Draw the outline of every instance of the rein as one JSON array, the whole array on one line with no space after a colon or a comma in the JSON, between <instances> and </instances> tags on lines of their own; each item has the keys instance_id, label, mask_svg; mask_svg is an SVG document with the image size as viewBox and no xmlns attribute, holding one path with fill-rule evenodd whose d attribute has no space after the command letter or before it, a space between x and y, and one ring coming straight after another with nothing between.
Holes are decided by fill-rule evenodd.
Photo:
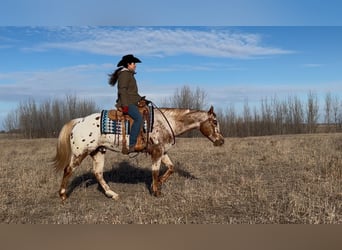
<instances>
[{"instance_id":1,"label":"rein","mask_svg":"<svg viewBox=\"0 0 342 250\"><path fill-rule=\"evenodd\" d=\"M175 145L176 141L175 140L175 136L174 131L168 120L165 115L159 108L156 104L151 101L152 106L160 112L164 118L168 125L171 131L173 139L173 141L172 145Z\"/></svg>"}]
</instances>

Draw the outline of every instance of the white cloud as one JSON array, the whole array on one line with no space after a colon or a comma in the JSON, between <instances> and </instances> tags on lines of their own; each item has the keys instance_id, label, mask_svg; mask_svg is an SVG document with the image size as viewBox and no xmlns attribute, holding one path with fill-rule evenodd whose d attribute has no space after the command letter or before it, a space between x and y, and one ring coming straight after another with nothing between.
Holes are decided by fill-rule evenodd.
<instances>
[{"instance_id":1,"label":"white cloud","mask_svg":"<svg viewBox=\"0 0 342 250\"><path fill-rule=\"evenodd\" d=\"M309 64L303 64L302 67L309 68L318 68L323 66L323 64L311 63L307 63Z\"/></svg>"},{"instance_id":2,"label":"white cloud","mask_svg":"<svg viewBox=\"0 0 342 250\"><path fill-rule=\"evenodd\" d=\"M112 107L116 97L116 88L111 88L107 83L107 73L113 69L114 65L110 64L103 64L99 65L92 64L88 65L78 65L71 67L66 67L49 71L18 72L0 73L0 100L10 102L17 102L32 97L37 100L46 100L46 98L64 97L67 94L75 94L81 98L92 98L100 107L107 108ZM319 93L324 93L329 90L342 91L341 82L327 82L324 84L308 85L298 84L298 86L291 84L288 85L277 83L271 85L249 84L219 84L214 89L211 85L206 86L202 86L208 95L209 102L225 107L233 103L243 103L246 98L252 102L257 102L266 97L270 98L274 96L286 96L294 94L299 94L306 95L310 90ZM147 83L140 81L140 86L139 90L142 95L147 95L149 99L158 102L173 95L175 88L181 88L184 83L176 84L161 84ZM191 86L195 87L191 82Z\"/></svg>"},{"instance_id":3,"label":"white cloud","mask_svg":"<svg viewBox=\"0 0 342 250\"><path fill-rule=\"evenodd\" d=\"M107 82L107 77L106 73L114 67L114 65L106 64L98 65L78 65L71 67L66 67L49 71L27 71L4 73L0 74L0 99L10 101L19 101L29 97L33 97L36 99L43 99L64 96L69 93L72 94L76 94L81 97L92 96L104 96L108 95Z\"/></svg>"},{"instance_id":4,"label":"white cloud","mask_svg":"<svg viewBox=\"0 0 342 250\"><path fill-rule=\"evenodd\" d=\"M242 33L229 31L228 29L216 28L197 29L177 28L163 28L141 27L128 28L106 27L64 27L60 28L51 29L51 34L58 36L54 42L45 42L28 49L33 49L37 51L41 51L53 49L78 50L96 54L109 55L122 55L131 52L141 55L163 56L168 55L189 54L212 57L246 58L293 53L290 51L279 48L266 46L262 45L262 37L257 34Z\"/></svg>"}]
</instances>

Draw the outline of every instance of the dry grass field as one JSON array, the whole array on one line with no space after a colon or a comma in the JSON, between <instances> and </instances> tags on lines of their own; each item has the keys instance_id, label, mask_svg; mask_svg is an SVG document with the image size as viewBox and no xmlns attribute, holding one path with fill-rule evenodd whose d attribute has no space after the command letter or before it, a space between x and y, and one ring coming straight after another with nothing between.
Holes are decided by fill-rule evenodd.
<instances>
[{"instance_id":1,"label":"dry grass field","mask_svg":"<svg viewBox=\"0 0 342 250\"><path fill-rule=\"evenodd\" d=\"M69 186L69 197L66 203L62 204L57 192L59 188L62 173L56 174L48 162L54 156L56 139L37 139L33 140L0 138L0 163L1 167L0 178L0 223L79 224L89 223L130 224L180 224L185 223L218 224L265 223L340 224L342 220L342 134L316 134L314 135L301 135L237 138L226 138L225 145L217 149L206 139L177 139L177 143L169 154L176 167L176 172L162 188L163 195L159 198L152 197L149 192L151 177L150 159L143 154L135 158L111 152L106 153L105 177L112 189L120 194L120 201L115 201L105 196L91 172L91 161L88 157L75 172Z\"/></svg>"}]
</instances>

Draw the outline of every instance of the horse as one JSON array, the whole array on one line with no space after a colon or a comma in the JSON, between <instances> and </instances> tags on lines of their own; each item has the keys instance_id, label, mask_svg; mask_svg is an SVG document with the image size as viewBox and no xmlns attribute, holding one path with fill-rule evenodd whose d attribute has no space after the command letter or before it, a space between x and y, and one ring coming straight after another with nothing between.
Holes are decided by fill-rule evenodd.
<instances>
[{"instance_id":1,"label":"horse","mask_svg":"<svg viewBox=\"0 0 342 250\"><path fill-rule=\"evenodd\" d=\"M119 200L119 195L112 190L103 178L103 173L106 150L120 152L118 144L114 142L118 136L114 134L101 134L100 123L101 113L95 113L81 118L72 119L63 126L59 133L56 150L56 154L52 161L53 166L57 172L64 171L59 191L59 195L63 203L67 198L67 188L69 180L75 168L81 164L82 160L89 155L92 159L93 163L93 172L98 182L101 186L106 196L115 200ZM174 108L159 108L153 109L154 122L152 131L149 134L148 153L151 157L152 163L152 175L151 194L157 197L161 195L161 187L171 175L174 171L174 166L167 153L170 148L175 144L175 137L194 129L199 129L201 133L211 141L214 146L220 146L224 144L224 138L221 133L220 128L212 105L208 111ZM168 168L163 175L159 176L159 171L162 163ZM122 135L118 140L122 142Z\"/></svg>"}]
</instances>

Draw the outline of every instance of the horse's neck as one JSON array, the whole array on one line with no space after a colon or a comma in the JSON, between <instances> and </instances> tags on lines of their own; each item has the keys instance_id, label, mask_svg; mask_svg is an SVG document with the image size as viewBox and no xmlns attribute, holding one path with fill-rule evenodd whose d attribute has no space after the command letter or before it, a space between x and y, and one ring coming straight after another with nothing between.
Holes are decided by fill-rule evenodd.
<instances>
[{"instance_id":1,"label":"horse's neck","mask_svg":"<svg viewBox=\"0 0 342 250\"><path fill-rule=\"evenodd\" d=\"M197 129L200 127L200 123L204 121L207 118L206 113L207 112L194 110L184 109L167 109L165 112L174 132L176 136L193 129Z\"/></svg>"}]
</instances>

